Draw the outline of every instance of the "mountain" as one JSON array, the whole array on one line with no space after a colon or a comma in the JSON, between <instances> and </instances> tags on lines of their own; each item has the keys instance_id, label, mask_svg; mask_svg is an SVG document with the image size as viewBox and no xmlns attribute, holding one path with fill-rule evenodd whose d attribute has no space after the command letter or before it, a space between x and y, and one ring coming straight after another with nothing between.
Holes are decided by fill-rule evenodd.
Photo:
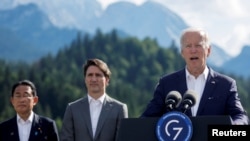
<instances>
[{"instance_id":1,"label":"mountain","mask_svg":"<svg viewBox=\"0 0 250 141\"><path fill-rule=\"evenodd\" d=\"M148 1L139 6L133 4L128 2L118 2L111 5L104 11L102 16L96 20L96 27L100 27L104 31L109 31L115 28L120 29L124 31L130 35L138 37L140 39L147 37L149 37L157 40L159 44L165 47L169 46L174 40L178 45L179 41L179 36L182 30L188 26L178 15L167 8L157 3Z\"/></svg>"},{"instance_id":2,"label":"mountain","mask_svg":"<svg viewBox=\"0 0 250 141\"><path fill-rule=\"evenodd\" d=\"M35 60L48 53L55 54L58 50L60 48L69 43L73 39L77 36L77 30L64 28L62 29L57 27L52 24L48 18L49 17L42 12L36 5L32 4L28 4L26 5L19 6L14 9L10 10L4 10L0 11L0 34L2 38L0 40L0 49L4 51L0 53L0 57L12 61L20 60L29 62Z\"/></svg>"},{"instance_id":3,"label":"mountain","mask_svg":"<svg viewBox=\"0 0 250 141\"><path fill-rule=\"evenodd\" d=\"M158 3L152 1L148 1L139 6L128 2L117 2L110 5L104 10L101 10L98 2L91 0L85 0L82 9L79 10L70 8L74 14L69 16L66 10L66 16L59 14L65 11L56 11L54 15L44 9L33 3L18 6L13 9L5 10L0 10L0 34L2 38L0 40L0 58L17 61L15 60L33 61L48 53L56 54L58 50L71 42L76 36L77 32L94 34L97 29L98 28L105 32L109 32L114 29L121 31L120 34L124 36L133 36L142 39L149 37L155 39L163 47L169 47L174 41L177 46L179 46L179 37L182 30L189 26L185 22L180 16L166 7ZM226 62L230 62L231 56L226 53L222 48L212 43L212 53L208 60L208 63L223 70L229 70L236 71L232 69L228 69L228 65L222 65ZM76 21L75 26L62 26L70 21ZM238 56L240 62L245 62L246 58L242 55ZM53 20L57 14L58 20ZM245 72L250 76L250 71ZM71 17L68 19L64 17ZM239 68L241 71L243 68Z\"/></svg>"},{"instance_id":4,"label":"mountain","mask_svg":"<svg viewBox=\"0 0 250 141\"><path fill-rule=\"evenodd\" d=\"M229 61L231 59L230 55L229 55L220 47L215 44L210 45L212 46L211 49L211 53L209 57L208 58L208 63L213 66L218 67L221 67L222 69L224 68L222 67L221 66L225 63L223 62Z\"/></svg>"},{"instance_id":5,"label":"mountain","mask_svg":"<svg viewBox=\"0 0 250 141\"><path fill-rule=\"evenodd\" d=\"M250 45L245 45L247 46L244 46L240 54L237 56L229 60L222 65L222 69L223 67L225 71L229 73L233 73L232 72L237 75L242 76L249 77L250 75L250 63L249 59L250 53Z\"/></svg>"}]
</instances>

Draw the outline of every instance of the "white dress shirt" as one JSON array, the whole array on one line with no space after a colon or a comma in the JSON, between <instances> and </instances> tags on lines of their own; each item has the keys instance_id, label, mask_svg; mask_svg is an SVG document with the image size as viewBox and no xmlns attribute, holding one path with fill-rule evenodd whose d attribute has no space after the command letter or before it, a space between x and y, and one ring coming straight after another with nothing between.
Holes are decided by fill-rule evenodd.
<instances>
[{"instance_id":1,"label":"white dress shirt","mask_svg":"<svg viewBox=\"0 0 250 141\"><path fill-rule=\"evenodd\" d=\"M196 78L188 72L187 68L186 71L186 76L187 86L188 90L194 90L197 94L196 104L191 108L192 114L194 116L196 116L200 102L204 89L205 85L208 75L208 71L209 71L207 67L206 67L202 74L201 74Z\"/></svg>"},{"instance_id":2,"label":"white dress shirt","mask_svg":"<svg viewBox=\"0 0 250 141\"><path fill-rule=\"evenodd\" d=\"M89 105L90 110L91 122L93 134L94 137L95 135L96 130L98 122L98 121L102 107L103 102L105 97L105 94L103 95L99 98L95 100L95 99L88 95Z\"/></svg>"},{"instance_id":3,"label":"white dress shirt","mask_svg":"<svg viewBox=\"0 0 250 141\"><path fill-rule=\"evenodd\" d=\"M19 136L20 141L28 141L29 139L31 127L34 115L34 114L32 111L31 113L27 120L25 122L17 113L17 121Z\"/></svg>"}]
</instances>

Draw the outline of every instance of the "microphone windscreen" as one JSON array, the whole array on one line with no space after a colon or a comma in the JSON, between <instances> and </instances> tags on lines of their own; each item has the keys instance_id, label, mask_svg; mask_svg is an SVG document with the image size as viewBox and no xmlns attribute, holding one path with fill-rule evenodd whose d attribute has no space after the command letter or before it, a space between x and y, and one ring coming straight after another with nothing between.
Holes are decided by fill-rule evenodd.
<instances>
[{"instance_id":1,"label":"microphone windscreen","mask_svg":"<svg viewBox=\"0 0 250 141\"><path fill-rule=\"evenodd\" d=\"M175 107L178 107L180 104L182 100L182 98L181 94L177 91L170 91L167 95L165 101L166 104L168 101L169 99L170 101L170 99L175 101Z\"/></svg>"},{"instance_id":2,"label":"microphone windscreen","mask_svg":"<svg viewBox=\"0 0 250 141\"><path fill-rule=\"evenodd\" d=\"M193 90L187 90L183 96L184 101L186 99L188 99L192 101L192 105L189 106L191 106L195 105L197 97L197 93Z\"/></svg>"}]
</instances>

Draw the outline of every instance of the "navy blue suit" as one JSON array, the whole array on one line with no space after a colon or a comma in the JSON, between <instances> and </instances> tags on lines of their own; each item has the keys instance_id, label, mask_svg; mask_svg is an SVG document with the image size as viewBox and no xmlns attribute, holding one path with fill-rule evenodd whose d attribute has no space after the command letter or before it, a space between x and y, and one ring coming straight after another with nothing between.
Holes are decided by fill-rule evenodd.
<instances>
[{"instance_id":1,"label":"navy blue suit","mask_svg":"<svg viewBox=\"0 0 250 141\"><path fill-rule=\"evenodd\" d=\"M230 115L231 119L232 119L234 124L248 124L249 120L243 107L239 99L237 90L236 81L229 77L221 74L209 68L209 72L202 97L201 98L199 108L198 106L197 116L206 115ZM171 74L163 76L159 81L155 89L153 98L147 106L146 110L144 112L140 117L160 117L166 113L166 109L165 98L167 94L171 91L177 91L183 95L187 91L186 76L185 69L180 70ZM191 114L191 110L189 110L185 113L189 116L193 116Z\"/></svg>"},{"instance_id":2,"label":"navy blue suit","mask_svg":"<svg viewBox=\"0 0 250 141\"><path fill-rule=\"evenodd\" d=\"M51 119L34 114L34 118L32 123L30 135L29 137L29 141L59 141L58 132L55 122ZM14 117L1 123L0 126L0 141L20 141L18 131L17 118L16 116Z\"/></svg>"}]
</instances>

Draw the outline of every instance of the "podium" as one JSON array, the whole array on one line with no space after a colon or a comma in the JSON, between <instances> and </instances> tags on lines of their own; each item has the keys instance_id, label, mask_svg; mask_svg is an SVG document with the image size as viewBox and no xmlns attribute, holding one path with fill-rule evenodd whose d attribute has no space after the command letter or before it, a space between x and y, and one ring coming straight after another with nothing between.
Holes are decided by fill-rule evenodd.
<instances>
[{"instance_id":1,"label":"podium","mask_svg":"<svg viewBox=\"0 0 250 141\"><path fill-rule=\"evenodd\" d=\"M118 130L118 136L116 141L158 141L156 134L156 127L157 123L160 118L154 118L149 117L145 118L130 118L122 119L121 122L120 126ZM207 141L208 135L208 125L231 125L231 118L228 116L200 116L196 117L190 117L191 123L192 121L193 131L191 141Z\"/></svg>"}]
</instances>

